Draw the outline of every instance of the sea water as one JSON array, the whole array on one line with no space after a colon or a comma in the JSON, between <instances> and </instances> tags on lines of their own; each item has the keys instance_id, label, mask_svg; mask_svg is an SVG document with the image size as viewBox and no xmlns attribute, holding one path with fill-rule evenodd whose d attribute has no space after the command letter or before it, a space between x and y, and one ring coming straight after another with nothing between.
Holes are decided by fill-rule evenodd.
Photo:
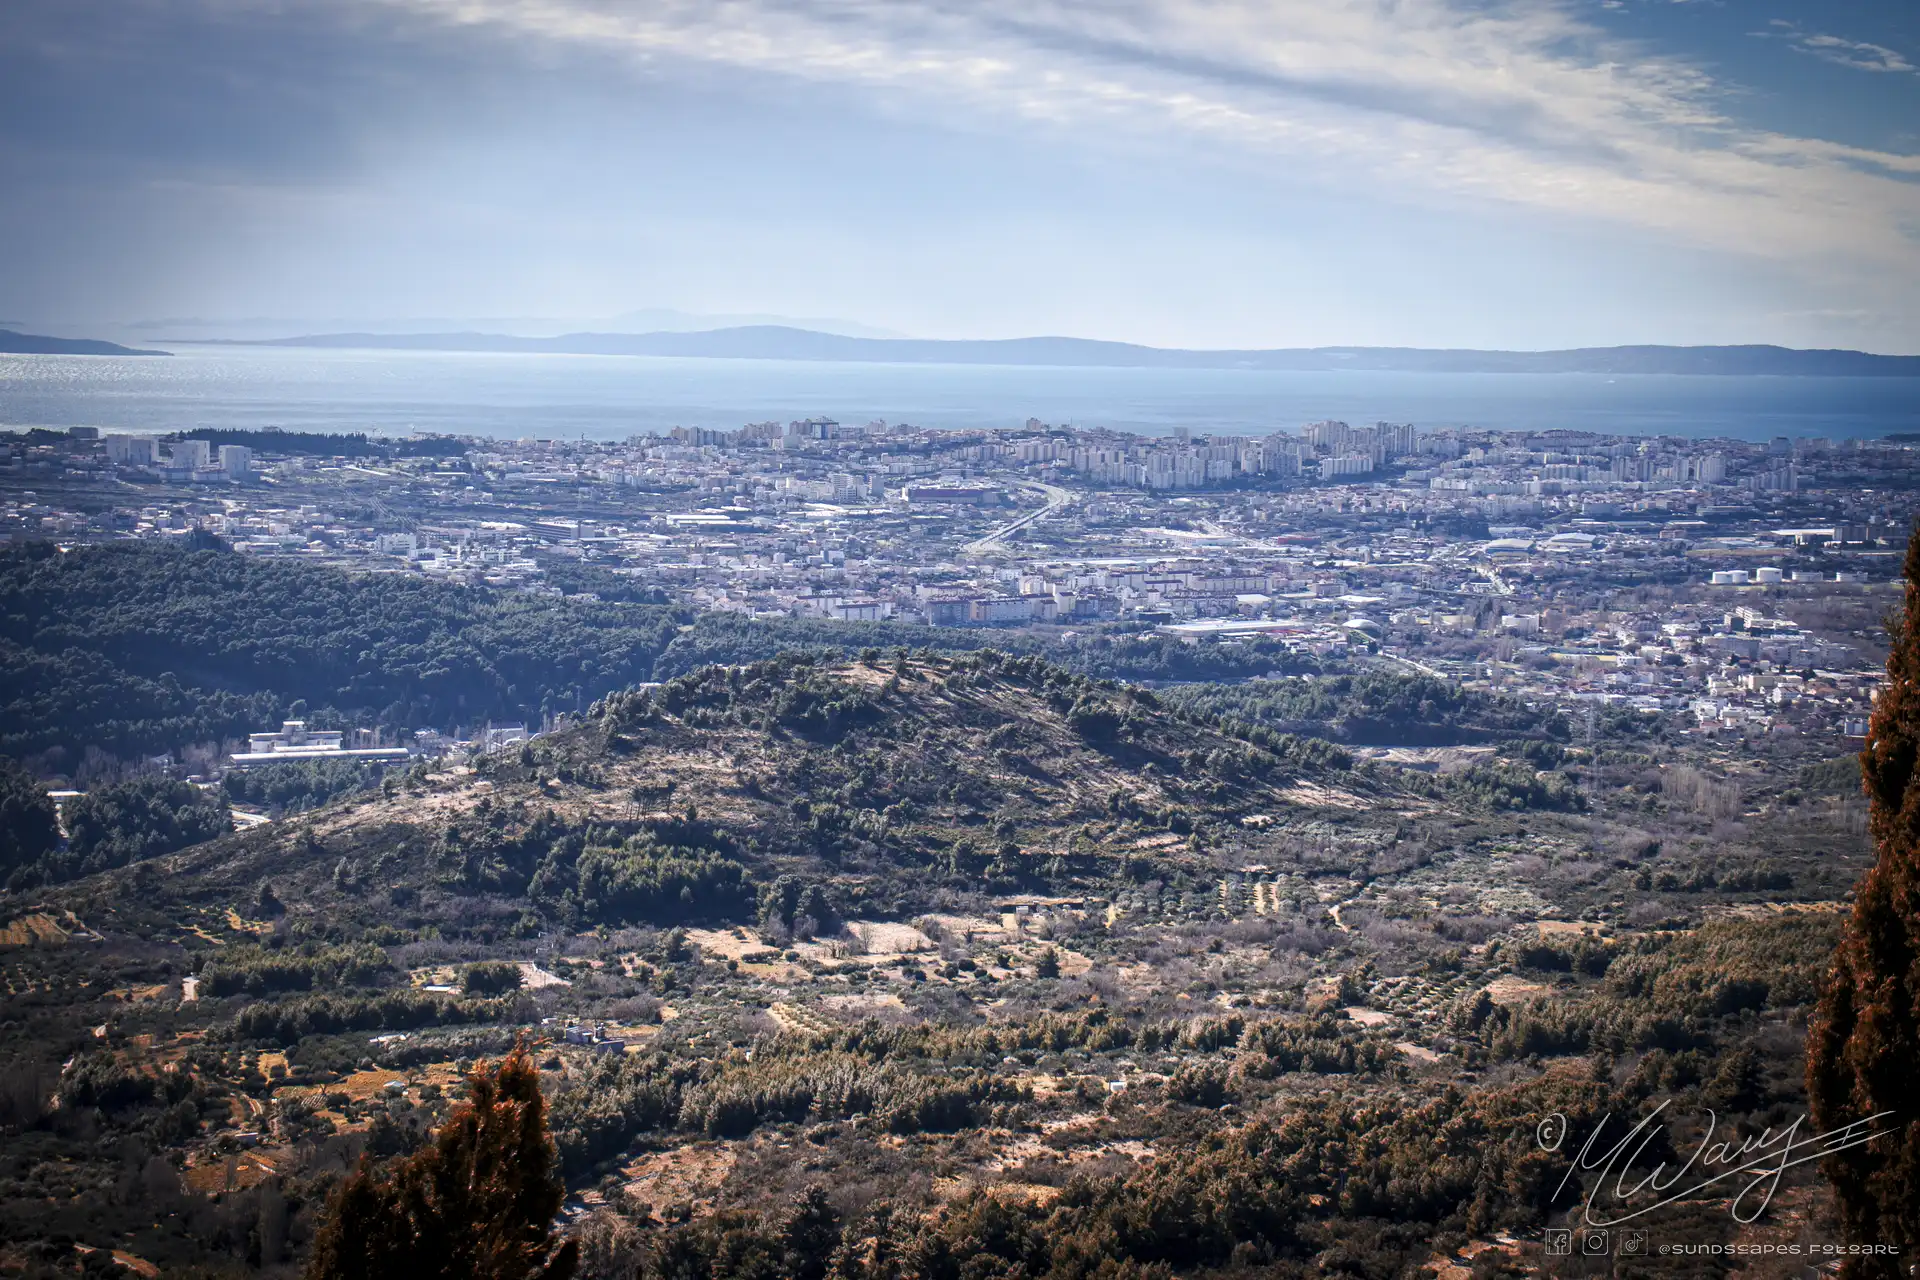
<instances>
[{"instance_id":1,"label":"sea water","mask_svg":"<svg viewBox=\"0 0 1920 1280\"><path fill-rule=\"evenodd\" d=\"M1848 438L1920 431L1920 378L1318 372L857 363L645 357L184 346L168 357L0 356L0 427L93 427L116 432L168 432L201 426L400 434L423 431L503 438L620 439L683 425L727 430L749 422L825 416L846 423L888 422L949 429L1019 426L1029 420L1158 435L1184 426L1193 432L1258 435L1322 420L1412 422L1423 428L1570 429L1617 434L1760 440L1778 436Z\"/></svg>"}]
</instances>

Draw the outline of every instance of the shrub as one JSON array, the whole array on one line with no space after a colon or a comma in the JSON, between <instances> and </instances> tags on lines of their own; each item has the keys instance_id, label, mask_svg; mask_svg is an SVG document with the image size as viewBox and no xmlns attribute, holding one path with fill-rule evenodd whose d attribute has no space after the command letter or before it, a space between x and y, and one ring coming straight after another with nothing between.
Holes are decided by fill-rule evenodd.
<instances>
[{"instance_id":1,"label":"shrub","mask_svg":"<svg viewBox=\"0 0 1920 1280\"><path fill-rule=\"evenodd\" d=\"M495 996L520 988L523 983L523 972L517 964L505 961L480 961L466 966L461 975L462 990L469 995Z\"/></svg>"}]
</instances>

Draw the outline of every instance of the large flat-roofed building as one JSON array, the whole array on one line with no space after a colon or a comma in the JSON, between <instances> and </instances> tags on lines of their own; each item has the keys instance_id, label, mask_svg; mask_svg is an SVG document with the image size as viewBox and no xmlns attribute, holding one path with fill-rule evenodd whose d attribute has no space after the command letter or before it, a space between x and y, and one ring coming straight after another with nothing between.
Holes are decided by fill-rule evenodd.
<instances>
[{"instance_id":1,"label":"large flat-roofed building","mask_svg":"<svg viewBox=\"0 0 1920 1280\"><path fill-rule=\"evenodd\" d=\"M274 753L293 750L337 751L344 748L344 731L312 730L304 720L286 720L278 732L255 733L249 735L249 751L255 753Z\"/></svg>"},{"instance_id":2,"label":"large flat-roofed building","mask_svg":"<svg viewBox=\"0 0 1920 1280\"><path fill-rule=\"evenodd\" d=\"M970 601L968 621L972 623L989 625L1032 621L1035 615L1034 602L1023 596L995 596Z\"/></svg>"},{"instance_id":3,"label":"large flat-roofed building","mask_svg":"<svg viewBox=\"0 0 1920 1280\"><path fill-rule=\"evenodd\" d=\"M1346 454L1323 459L1320 464L1320 471L1322 478L1337 478L1370 474L1374 469L1374 458L1369 454Z\"/></svg>"},{"instance_id":4,"label":"large flat-roofed building","mask_svg":"<svg viewBox=\"0 0 1920 1280\"><path fill-rule=\"evenodd\" d=\"M155 440L150 436L116 434L105 437L103 444L109 461L117 465L138 466L152 465L156 461Z\"/></svg>"},{"instance_id":5,"label":"large flat-roofed building","mask_svg":"<svg viewBox=\"0 0 1920 1280\"><path fill-rule=\"evenodd\" d=\"M940 485L913 485L906 488L906 499L910 505L941 504L978 504L996 501L1000 494L1000 489L984 486Z\"/></svg>"},{"instance_id":6,"label":"large flat-roofed building","mask_svg":"<svg viewBox=\"0 0 1920 1280\"><path fill-rule=\"evenodd\" d=\"M344 731L310 729L304 720L289 720L276 732L249 734L249 751L231 756L231 763L239 767L317 759L352 759L405 762L410 753L403 747L361 746L346 747Z\"/></svg>"}]
</instances>

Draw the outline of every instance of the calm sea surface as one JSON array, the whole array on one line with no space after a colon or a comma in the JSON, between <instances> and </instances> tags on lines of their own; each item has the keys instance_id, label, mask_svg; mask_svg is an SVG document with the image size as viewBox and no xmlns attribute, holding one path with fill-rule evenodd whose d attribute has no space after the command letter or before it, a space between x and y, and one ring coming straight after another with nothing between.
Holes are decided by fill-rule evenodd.
<instances>
[{"instance_id":1,"label":"calm sea surface","mask_svg":"<svg viewBox=\"0 0 1920 1280\"><path fill-rule=\"evenodd\" d=\"M487 436L614 439L678 425L728 429L750 421L822 416L859 424L877 418L929 427L1015 426L1029 418L1161 435L1180 425L1198 432L1264 433L1327 418L1512 429L1570 428L1612 433L1760 439L1781 435L1844 438L1920 430L1920 379L1349 373L870 364L632 357L181 347L169 358L0 356L0 425L163 432L199 426L403 433L419 430Z\"/></svg>"}]
</instances>

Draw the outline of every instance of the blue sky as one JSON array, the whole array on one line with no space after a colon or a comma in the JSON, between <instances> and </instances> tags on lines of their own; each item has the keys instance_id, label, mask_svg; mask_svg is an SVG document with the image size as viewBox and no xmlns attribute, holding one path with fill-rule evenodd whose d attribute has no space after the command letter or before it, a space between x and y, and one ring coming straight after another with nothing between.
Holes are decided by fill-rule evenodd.
<instances>
[{"instance_id":1,"label":"blue sky","mask_svg":"<svg viewBox=\"0 0 1920 1280\"><path fill-rule=\"evenodd\" d=\"M1080 334L1185 346L1388 344L1533 348L1627 342L1749 342L1920 352L1920 5L1859 0L1113 0L657 0L7 0L0 26L0 321L106 326L148 317L270 317L389 321L410 317L609 317L638 308L839 317L923 337Z\"/></svg>"}]
</instances>

